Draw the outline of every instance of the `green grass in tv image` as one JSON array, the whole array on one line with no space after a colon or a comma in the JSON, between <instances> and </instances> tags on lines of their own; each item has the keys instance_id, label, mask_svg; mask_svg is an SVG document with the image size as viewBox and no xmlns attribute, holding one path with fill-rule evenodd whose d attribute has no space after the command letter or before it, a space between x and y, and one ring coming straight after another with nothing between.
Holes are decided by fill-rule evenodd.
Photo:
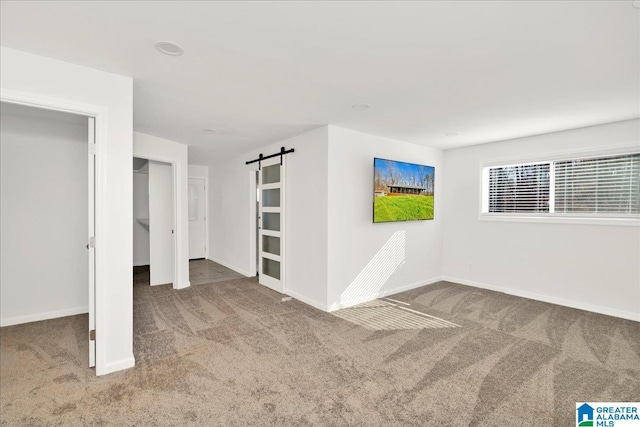
<instances>
[{"instance_id":1,"label":"green grass in tv image","mask_svg":"<svg viewBox=\"0 0 640 427\"><path fill-rule=\"evenodd\" d=\"M374 198L374 222L381 222L404 221L433 219L434 196L379 196Z\"/></svg>"}]
</instances>

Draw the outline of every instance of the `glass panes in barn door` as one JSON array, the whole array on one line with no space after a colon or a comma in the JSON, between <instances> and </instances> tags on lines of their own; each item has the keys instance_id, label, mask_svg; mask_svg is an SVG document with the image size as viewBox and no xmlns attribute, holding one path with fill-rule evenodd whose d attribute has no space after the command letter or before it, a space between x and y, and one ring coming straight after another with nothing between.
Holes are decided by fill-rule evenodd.
<instances>
[{"instance_id":1,"label":"glass panes in barn door","mask_svg":"<svg viewBox=\"0 0 640 427\"><path fill-rule=\"evenodd\" d=\"M284 183L284 166L280 164L280 156L262 162L259 174L259 189L260 193L259 212L259 283L281 293L284 292Z\"/></svg>"}]
</instances>

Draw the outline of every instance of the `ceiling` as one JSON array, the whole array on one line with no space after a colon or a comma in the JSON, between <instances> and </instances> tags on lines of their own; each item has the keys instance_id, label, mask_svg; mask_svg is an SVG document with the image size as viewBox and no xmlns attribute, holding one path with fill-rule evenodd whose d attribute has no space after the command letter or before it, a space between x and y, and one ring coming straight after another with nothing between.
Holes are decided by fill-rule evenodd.
<instances>
[{"instance_id":1,"label":"ceiling","mask_svg":"<svg viewBox=\"0 0 640 427\"><path fill-rule=\"evenodd\" d=\"M1 43L5 46L134 78L134 129L139 131L190 145L190 156L255 148L295 135L324 124L332 124L391 138L444 149L637 118L640 114L640 11L628 1L280 2L214 2L124 1L110 2L0 2ZM161 55L153 46L159 40L175 41L185 49L181 57ZM354 102L371 105L363 112L351 109Z\"/></svg>"}]
</instances>

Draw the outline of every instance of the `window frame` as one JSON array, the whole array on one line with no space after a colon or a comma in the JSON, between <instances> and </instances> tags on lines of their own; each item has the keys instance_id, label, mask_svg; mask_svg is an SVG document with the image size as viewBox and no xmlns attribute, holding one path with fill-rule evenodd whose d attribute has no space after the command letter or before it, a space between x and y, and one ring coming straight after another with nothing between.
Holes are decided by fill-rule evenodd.
<instances>
[{"instance_id":1,"label":"window frame","mask_svg":"<svg viewBox=\"0 0 640 427\"><path fill-rule=\"evenodd\" d=\"M640 227L640 214L627 214L609 213L605 216L600 213L554 213L555 203L555 179L554 162L564 161L576 159L583 159L609 157L627 155L640 154L640 149L637 144L604 149L558 153L544 154L523 158L504 159L500 161L484 162L480 164L479 220L484 221L515 222L542 223L575 224L611 225ZM549 196L549 212L489 212L489 172L490 168L537 164L550 163Z\"/></svg>"}]
</instances>

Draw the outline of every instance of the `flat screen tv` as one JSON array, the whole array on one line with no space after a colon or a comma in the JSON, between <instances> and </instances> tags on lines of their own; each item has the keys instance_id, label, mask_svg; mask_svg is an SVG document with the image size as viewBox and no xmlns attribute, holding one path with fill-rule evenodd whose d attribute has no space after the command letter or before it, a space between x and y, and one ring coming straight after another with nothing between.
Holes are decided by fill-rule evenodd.
<instances>
[{"instance_id":1,"label":"flat screen tv","mask_svg":"<svg viewBox=\"0 0 640 427\"><path fill-rule=\"evenodd\" d=\"M435 169L431 166L422 165L378 158L374 158L374 176L373 223L401 221L428 220L434 219L434 181Z\"/></svg>"}]
</instances>

